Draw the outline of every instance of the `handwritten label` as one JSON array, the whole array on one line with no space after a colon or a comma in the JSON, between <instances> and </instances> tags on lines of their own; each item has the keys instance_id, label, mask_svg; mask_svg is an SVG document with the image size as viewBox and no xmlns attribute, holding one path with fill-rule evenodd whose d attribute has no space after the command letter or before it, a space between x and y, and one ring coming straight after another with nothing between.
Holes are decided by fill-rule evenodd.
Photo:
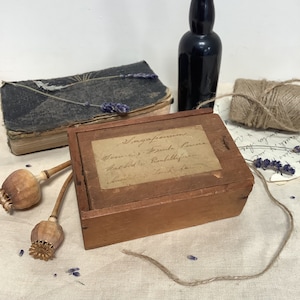
<instances>
[{"instance_id":1,"label":"handwritten label","mask_svg":"<svg viewBox=\"0 0 300 300\"><path fill-rule=\"evenodd\" d=\"M92 147L96 163L100 185L102 189L107 189L127 186L190 175L222 169L220 164L201 125L184 127L121 137L117 137L92 141Z\"/></svg>"}]
</instances>

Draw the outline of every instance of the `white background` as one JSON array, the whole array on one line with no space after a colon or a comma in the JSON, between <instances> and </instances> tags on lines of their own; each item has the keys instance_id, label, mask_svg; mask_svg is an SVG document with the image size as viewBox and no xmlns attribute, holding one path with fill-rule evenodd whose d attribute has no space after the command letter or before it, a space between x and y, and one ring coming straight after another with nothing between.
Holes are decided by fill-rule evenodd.
<instances>
[{"instance_id":1,"label":"white background","mask_svg":"<svg viewBox=\"0 0 300 300\"><path fill-rule=\"evenodd\" d=\"M9 1L0 0L0 79L9 81L44 78L63 76L125 64L145 59L151 66L165 84L173 88L177 86L177 49L180 38L188 29L189 0L62 0L43 1L39 0ZM300 24L300 0L215 0L216 15L215 30L223 41L223 53L220 78L220 82L234 82L237 77L258 79L262 78L280 80L300 77L300 40L299 36Z\"/></svg>"},{"instance_id":2,"label":"white background","mask_svg":"<svg viewBox=\"0 0 300 300\"><path fill-rule=\"evenodd\" d=\"M136 258L123 255L122 248L148 255L162 263L181 279L189 281L227 275L238 276L255 274L263 269L276 252L288 228L287 219L280 209L271 202L257 177L252 191L241 216L171 232L86 251L84 251L74 185L69 189L62 208L59 221L65 231L65 240L55 259L46 263L32 259L28 253L31 231L36 224L48 217L66 176L61 176L43 186L43 202L33 209L17 212L12 216L0 211L1 236L0 251L0 267L3 274L0 281L0 299L67 299L123 299L171 299L262 300L271 299L290 300L299 298L300 256L299 230L300 208L299 179L287 182L283 185L269 184L274 196L292 211L295 221L295 229L286 247L271 269L262 276L246 281L222 281L195 287L180 286L172 281L155 267ZM13 80L47 78L74 74L133 62L145 59L159 75L164 83L172 87L177 87L177 51L179 39L188 28L189 0L38 0L0 0L0 80ZM300 0L215 0L216 10L215 30L223 40L223 56L220 83L233 83L237 77L284 80L300 76ZM4 126L0 126L0 182L4 181L8 174L28 164L32 165L31 170L35 175L70 158L67 147L16 157L8 151ZM70 267L80 267L81 276L76 278L65 273ZM189 253L198 257L198 261L190 261L186 257ZM248 143L248 130L242 144ZM18 255L21 248L25 251L23 258ZM297 146L299 140L295 138L290 141ZM0 124L4 124L1 113Z\"/></svg>"}]
</instances>

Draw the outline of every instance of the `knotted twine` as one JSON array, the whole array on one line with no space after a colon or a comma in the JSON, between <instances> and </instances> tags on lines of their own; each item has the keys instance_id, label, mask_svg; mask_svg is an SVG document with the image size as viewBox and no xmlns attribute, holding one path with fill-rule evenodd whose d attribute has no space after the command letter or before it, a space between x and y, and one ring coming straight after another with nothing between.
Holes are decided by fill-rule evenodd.
<instances>
[{"instance_id":1,"label":"knotted twine","mask_svg":"<svg viewBox=\"0 0 300 300\"><path fill-rule=\"evenodd\" d=\"M245 125L249 127L260 129L266 129L270 128L275 129L284 130L292 132L300 132L300 85L298 85L300 79L294 79L281 82L262 80L236 79L234 86L233 93L223 95L206 101L199 104L196 108L200 108L205 105L218 99L230 96L232 96L232 99L230 109L230 118L231 120Z\"/></svg>"},{"instance_id":2,"label":"knotted twine","mask_svg":"<svg viewBox=\"0 0 300 300\"><path fill-rule=\"evenodd\" d=\"M168 268L152 257L125 249L123 249L122 253L133 256L148 262L150 263L162 271L165 275L176 283L185 286L195 286L202 285L218 281L234 281L247 280L257 278L263 275L270 270L279 257L282 252L287 244L293 232L294 228L294 219L292 214L290 210L283 204L273 196L268 186L267 182L262 173L255 168L252 163L248 162L248 164L253 173L257 175L262 182L265 190L269 198L273 204L280 208L285 215L288 223L287 228L282 240L267 264L264 268L256 273L247 275L238 275L234 276L228 275L222 276L218 276L205 279L197 279L189 281L184 280L180 278L175 274L171 272Z\"/></svg>"},{"instance_id":3,"label":"knotted twine","mask_svg":"<svg viewBox=\"0 0 300 300\"><path fill-rule=\"evenodd\" d=\"M196 107L199 108L209 103L221 98L232 96L230 111L230 117L232 121L238 122L250 127L265 129L270 128L298 132L300 131L300 86L291 83L300 82L298 79L281 82L273 82L264 80L260 81L256 80L237 79L234 86L234 93L223 95L203 102ZM247 275L225 276L220 276L204 279L198 279L190 281L185 281L172 272L158 261L149 256L124 249L122 253L142 259L154 265L172 280L177 283L184 286L196 286L206 284L217 281L223 281L246 280L257 278L263 275L270 270L284 249L290 238L294 229L294 219L290 210L273 196L270 191L266 181L262 174L251 163L247 163L252 170L262 181L266 192L270 200L277 206L278 206L287 217L288 227L284 236L273 256L264 268L256 273Z\"/></svg>"}]
</instances>

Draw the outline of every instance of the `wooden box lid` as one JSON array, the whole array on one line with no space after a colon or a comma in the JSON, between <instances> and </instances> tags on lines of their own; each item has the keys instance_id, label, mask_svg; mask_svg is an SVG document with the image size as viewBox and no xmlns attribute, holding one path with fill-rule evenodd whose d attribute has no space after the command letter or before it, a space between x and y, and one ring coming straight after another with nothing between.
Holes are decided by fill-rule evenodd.
<instances>
[{"instance_id":1,"label":"wooden box lid","mask_svg":"<svg viewBox=\"0 0 300 300\"><path fill-rule=\"evenodd\" d=\"M75 184L85 249L88 249L182 228L239 215L253 186L253 176L219 116L208 109L201 109L165 115L126 120L68 129L70 151L73 167Z\"/></svg>"}]
</instances>

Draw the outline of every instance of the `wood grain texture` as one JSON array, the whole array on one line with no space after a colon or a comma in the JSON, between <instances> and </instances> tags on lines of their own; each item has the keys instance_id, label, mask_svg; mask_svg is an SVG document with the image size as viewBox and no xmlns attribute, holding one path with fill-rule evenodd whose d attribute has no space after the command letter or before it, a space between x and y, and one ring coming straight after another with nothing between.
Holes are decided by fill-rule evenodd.
<instances>
[{"instance_id":1,"label":"wood grain texture","mask_svg":"<svg viewBox=\"0 0 300 300\"><path fill-rule=\"evenodd\" d=\"M211 113L210 109L197 110L181 112L173 114L107 123L69 130L69 143L73 166L76 190L85 248L88 249L164 232L240 215L253 185L253 177L243 158L219 116ZM94 156L90 141L130 135L189 126L202 125L222 169L190 175L109 189L102 189L96 168ZM201 152L198 157L201 161Z\"/></svg>"}]
</instances>

